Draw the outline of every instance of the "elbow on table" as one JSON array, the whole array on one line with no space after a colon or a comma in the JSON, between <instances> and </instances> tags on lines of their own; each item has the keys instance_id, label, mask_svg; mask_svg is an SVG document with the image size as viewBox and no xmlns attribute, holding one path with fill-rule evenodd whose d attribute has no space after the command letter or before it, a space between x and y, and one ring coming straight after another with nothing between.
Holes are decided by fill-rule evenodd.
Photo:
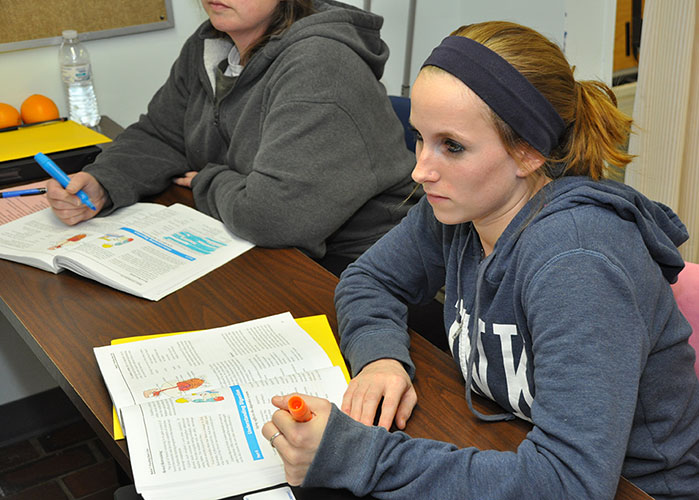
<instances>
[{"instance_id":1,"label":"elbow on table","mask_svg":"<svg viewBox=\"0 0 699 500\"><path fill-rule=\"evenodd\" d=\"M245 239L260 247L273 248L284 248L295 247L300 249L313 258L318 258L323 256L325 252L325 241L328 236L321 231L319 226L314 227L308 223L307 217L299 220L272 213L264 213L242 210L227 214L221 214L224 225L235 235Z\"/></svg>"}]
</instances>

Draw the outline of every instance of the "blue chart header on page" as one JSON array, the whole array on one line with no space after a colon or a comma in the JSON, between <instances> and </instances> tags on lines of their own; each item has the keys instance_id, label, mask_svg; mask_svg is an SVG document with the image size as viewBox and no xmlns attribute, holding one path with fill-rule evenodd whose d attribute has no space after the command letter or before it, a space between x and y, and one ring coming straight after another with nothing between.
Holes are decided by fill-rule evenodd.
<instances>
[{"instance_id":1,"label":"blue chart header on page","mask_svg":"<svg viewBox=\"0 0 699 500\"><path fill-rule=\"evenodd\" d=\"M253 460L259 460L264 458L263 456L252 425L247 403L241 387L239 385L229 386L234 396L234 397L249 449L251 453Z\"/></svg>"},{"instance_id":2,"label":"blue chart header on page","mask_svg":"<svg viewBox=\"0 0 699 500\"><path fill-rule=\"evenodd\" d=\"M138 237L143 239L148 242L178 256L191 261L196 260L195 258L178 251L164 244L148 235L141 232L132 228L126 227L119 228L120 229L131 233Z\"/></svg>"},{"instance_id":3,"label":"blue chart header on page","mask_svg":"<svg viewBox=\"0 0 699 500\"><path fill-rule=\"evenodd\" d=\"M213 239L209 237L202 237L194 234L188 231L180 231L164 238L174 243L178 244L202 254L210 254L219 248L228 246L224 243Z\"/></svg>"}]
</instances>

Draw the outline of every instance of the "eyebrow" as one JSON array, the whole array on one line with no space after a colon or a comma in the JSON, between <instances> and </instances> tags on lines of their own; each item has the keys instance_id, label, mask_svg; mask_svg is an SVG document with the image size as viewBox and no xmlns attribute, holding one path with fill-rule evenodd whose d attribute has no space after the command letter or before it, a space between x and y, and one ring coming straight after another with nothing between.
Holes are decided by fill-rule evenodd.
<instances>
[{"instance_id":1,"label":"eyebrow","mask_svg":"<svg viewBox=\"0 0 699 500\"><path fill-rule=\"evenodd\" d=\"M461 138L457 139L457 137L463 137L463 133L458 133L452 129L451 131L447 130L448 131L443 131L437 132L436 136L442 139L450 139L455 140L465 146L472 144L472 140L468 138ZM422 134L414 125L410 119L408 121L409 130L413 133L417 133Z\"/></svg>"}]
</instances>

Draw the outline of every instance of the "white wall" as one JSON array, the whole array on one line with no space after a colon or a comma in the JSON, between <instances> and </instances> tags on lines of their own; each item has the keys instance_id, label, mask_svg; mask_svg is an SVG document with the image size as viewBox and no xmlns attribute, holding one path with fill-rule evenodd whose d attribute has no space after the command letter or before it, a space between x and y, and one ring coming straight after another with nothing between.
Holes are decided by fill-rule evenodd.
<instances>
[{"instance_id":1,"label":"white wall","mask_svg":"<svg viewBox=\"0 0 699 500\"><path fill-rule=\"evenodd\" d=\"M462 25L491 20L504 20L516 22L534 28L555 42L563 49L571 64L576 66L575 76L579 79L600 79L611 85L616 0L588 0L584 2L577 0L488 0L417 0L417 9L409 86L413 82L422 64L436 45L452 31ZM400 94L403 74L406 40L406 26L408 19L408 0L372 0L370 10L384 17L383 37L391 51L383 80L389 94ZM363 0L344 0L358 7L363 7Z\"/></svg>"},{"instance_id":2,"label":"white wall","mask_svg":"<svg viewBox=\"0 0 699 500\"><path fill-rule=\"evenodd\" d=\"M172 0L175 28L84 42L90 54L100 112L109 116L118 123L126 125L135 121L144 110L150 98L166 79L170 68L185 40L206 17L199 0ZM34 93L43 94L55 101L62 116L67 115L67 107L63 92L57 60L58 45L4 53L0 53L0 73L3 77L0 93L0 101L13 105L18 109L25 98Z\"/></svg>"},{"instance_id":3,"label":"white wall","mask_svg":"<svg viewBox=\"0 0 699 500\"><path fill-rule=\"evenodd\" d=\"M576 80L591 79L601 80L611 87L612 77L616 12L616 0L566 0L566 10L564 18L565 53L570 63L576 66L575 74Z\"/></svg>"},{"instance_id":4,"label":"white wall","mask_svg":"<svg viewBox=\"0 0 699 500\"><path fill-rule=\"evenodd\" d=\"M3 381L0 385L0 405L9 402L53 388L56 384L49 374L34 356L30 349L13 329L4 316L0 314L0 377Z\"/></svg>"},{"instance_id":5,"label":"white wall","mask_svg":"<svg viewBox=\"0 0 699 500\"><path fill-rule=\"evenodd\" d=\"M418 0L410 82L411 86L422 63L442 38L461 25L481 21L499 19L509 20L530 26L545 34L563 47L571 62L577 66L577 78L600 78L610 84L611 76L616 0L567 0L563 3L559 0ZM151 96L167 77L171 65L185 40L206 17L198 0L173 0L175 28L171 29L85 42L92 59L100 111L122 125L129 125L144 111ZM0 74L2 78L0 101L19 107L24 98L34 93L40 93L52 98L58 105L63 116L67 110L59 77L56 46L0 53ZM0 405L55 386L47 373L20 340L7 337L16 335L5 321L0 320L0 380L7 381L0 393ZM389 94L400 95L403 76L408 0L372 0L370 9L385 18L382 34L391 51L383 80ZM344 0L354 6L363 7L363 0Z\"/></svg>"}]
</instances>

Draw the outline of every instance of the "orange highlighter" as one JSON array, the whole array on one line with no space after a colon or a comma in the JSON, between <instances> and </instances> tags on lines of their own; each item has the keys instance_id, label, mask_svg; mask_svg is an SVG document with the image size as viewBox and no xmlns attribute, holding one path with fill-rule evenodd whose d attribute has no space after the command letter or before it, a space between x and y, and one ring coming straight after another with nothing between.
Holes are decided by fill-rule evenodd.
<instances>
[{"instance_id":1,"label":"orange highlighter","mask_svg":"<svg viewBox=\"0 0 699 500\"><path fill-rule=\"evenodd\" d=\"M289 399L287 404L289 412L294 419L299 422L305 422L311 420L313 416L312 412L310 410L306 404L303 398L297 395L292 395Z\"/></svg>"}]
</instances>

